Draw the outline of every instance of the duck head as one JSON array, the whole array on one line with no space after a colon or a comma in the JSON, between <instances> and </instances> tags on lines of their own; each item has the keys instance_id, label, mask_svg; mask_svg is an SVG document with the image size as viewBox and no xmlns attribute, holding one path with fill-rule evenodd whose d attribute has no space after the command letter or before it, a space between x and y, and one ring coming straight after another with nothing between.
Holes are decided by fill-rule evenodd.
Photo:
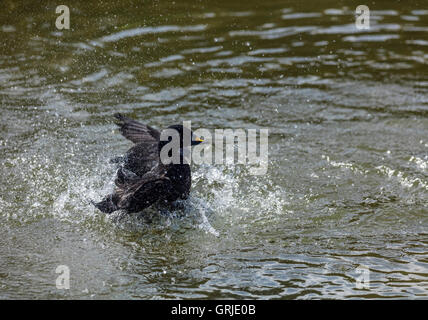
<instances>
[{"instance_id":1,"label":"duck head","mask_svg":"<svg viewBox=\"0 0 428 320\"><path fill-rule=\"evenodd\" d=\"M183 160L186 147L190 152L190 146L198 145L204 141L204 140L197 136L188 128L178 124L176 125L169 126L166 130L162 131L159 143L159 150L162 160L162 148L166 147L168 157L173 157L174 152L180 156L180 163L183 163Z\"/></svg>"}]
</instances>

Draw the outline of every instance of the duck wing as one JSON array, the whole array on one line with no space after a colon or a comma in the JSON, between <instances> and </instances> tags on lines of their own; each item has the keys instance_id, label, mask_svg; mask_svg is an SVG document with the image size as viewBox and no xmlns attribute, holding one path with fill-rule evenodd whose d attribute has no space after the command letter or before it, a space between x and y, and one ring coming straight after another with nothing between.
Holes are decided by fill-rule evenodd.
<instances>
[{"instance_id":1,"label":"duck wing","mask_svg":"<svg viewBox=\"0 0 428 320\"><path fill-rule=\"evenodd\" d=\"M120 167L117 171L116 177L115 180L115 185L120 188L120 187L128 185L128 186L133 184L141 179L138 175L131 171L123 167Z\"/></svg>"},{"instance_id":2,"label":"duck wing","mask_svg":"<svg viewBox=\"0 0 428 320\"><path fill-rule=\"evenodd\" d=\"M113 116L119 121L115 123L119 126L119 130L123 136L136 144L143 143L149 143L158 142L160 138L160 132L157 130L147 125L145 125L139 122L126 117L119 113L117 113Z\"/></svg>"},{"instance_id":3,"label":"duck wing","mask_svg":"<svg viewBox=\"0 0 428 320\"><path fill-rule=\"evenodd\" d=\"M159 155L158 146L158 142L146 142L144 143L135 144L132 148L128 150L124 158L123 165L124 168L136 174L141 177L147 173L151 170L160 162Z\"/></svg>"}]
</instances>

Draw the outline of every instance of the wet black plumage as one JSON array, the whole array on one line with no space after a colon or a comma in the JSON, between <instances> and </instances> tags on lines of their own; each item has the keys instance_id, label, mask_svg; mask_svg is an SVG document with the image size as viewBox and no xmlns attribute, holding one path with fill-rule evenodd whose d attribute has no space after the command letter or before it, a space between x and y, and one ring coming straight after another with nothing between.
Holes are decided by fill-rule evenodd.
<instances>
[{"instance_id":1,"label":"wet black plumage","mask_svg":"<svg viewBox=\"0 0 428 320\"><path fill-rule=\"evenodd\" d=\"M159 201L163 201L169 203L179 199L186 199L189 194L191 186L191 170L189 165L183 162L182 155L180 158L180 164L171 164L165 165L160 160L160 150L169 141L160 141L160 131L119 114L115 114L120 131L124 137L132 141L135 145L129 149L125 156L115 159L122 164L117 172L115 183L116 187L113 193L107 196L102 201L93 204L101 211L107 213L111 213L117 210L124 210L128 212L138 212ZM183 130L189 130L180 125L173 125L168 128L176 130L180 137L180 145L183 149ZM192 140L191 145L198 144L203 141L197 138ZM189 134L193 137L193 133ZM182 149L180 154L183 154Z\"/></svg>"}]
</instances>

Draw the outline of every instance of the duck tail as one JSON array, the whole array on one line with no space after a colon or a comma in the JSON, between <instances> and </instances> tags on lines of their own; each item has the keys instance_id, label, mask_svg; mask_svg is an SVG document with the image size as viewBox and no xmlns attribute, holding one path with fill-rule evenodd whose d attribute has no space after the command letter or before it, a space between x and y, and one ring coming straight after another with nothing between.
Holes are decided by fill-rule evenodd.
<instances>
[{"instance_id":1,"label":"duck tail","mask_svg":"<svg viewBox=\"0 0 428 320\"><path fill-rule=\"evenodd\" d=\"M106 196L103 200L97 203L96 202L92 202L93 205L101 211L105 213L109 214L115 211L119 210L119 207L118 209L116 198L114 194L109 194L111 195Z\"/></svg>"}]
</instances>

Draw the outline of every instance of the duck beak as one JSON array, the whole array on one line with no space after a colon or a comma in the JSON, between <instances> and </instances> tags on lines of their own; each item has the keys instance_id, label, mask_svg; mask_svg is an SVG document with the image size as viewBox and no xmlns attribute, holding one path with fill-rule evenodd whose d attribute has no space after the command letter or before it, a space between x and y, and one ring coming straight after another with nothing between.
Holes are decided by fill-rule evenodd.
<instances>
[{"instance_id":1,"label":"duck beak","mask_svg":"<svg viewBox=\"0 0 428 320\"><path fill-rule=\"evenodd\" d=\"M192 140L192 145L197 145L203 142L204 140L198 137L197 136L194 140L193 142Z\"/></svg>"}]
</instances>

